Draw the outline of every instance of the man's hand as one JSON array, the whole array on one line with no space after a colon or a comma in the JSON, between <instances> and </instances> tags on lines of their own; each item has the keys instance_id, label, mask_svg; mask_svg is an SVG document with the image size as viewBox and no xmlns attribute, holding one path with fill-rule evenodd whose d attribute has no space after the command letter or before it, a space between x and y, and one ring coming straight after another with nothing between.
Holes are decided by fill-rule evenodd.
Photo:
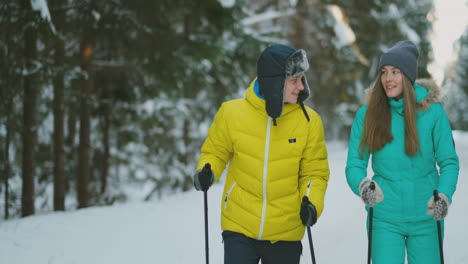
<instances>
[{"instance_id":1,"label":"man's hand","mask_svg":"<svg viewBox=\"0 0 468 264\"><path fill-rule=\"evenodd\" d=\"M201 191L207 191L214 180L214 175L211 169L211 165L208 163L206 163L202 170L198 170L195 174L194 177L194 186L196 190Z\"/></svg>"},{"instance_id":2,"label":"man's hand","mask_svg":"<svg viewBox=\"0 0 468 264\"><path fill-rule=\"evenodd\" d=\"M309 200L307 196L304 196L301 205L300 215L302 222L305 226L312 226L316 223L317 219L317 212L315 207Z\"/></svg>"}]
</instances>

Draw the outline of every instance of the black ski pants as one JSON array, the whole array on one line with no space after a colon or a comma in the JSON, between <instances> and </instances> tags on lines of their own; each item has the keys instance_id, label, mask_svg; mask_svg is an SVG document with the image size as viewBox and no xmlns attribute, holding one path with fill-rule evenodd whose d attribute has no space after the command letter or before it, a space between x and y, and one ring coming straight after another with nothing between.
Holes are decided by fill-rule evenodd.
<instances>
[{"instance_id":1,"label":"black ski pants","mask_svg":"<svg viewBox=\"0 0 468 264\"><path fill-rule=\"evenodd\" d=\"M302 251L302 245L301 241L279 241L272 244L270 241L253 239L239 233L228 231L224 231L222 232L224 247L224 264L258 264L261 259L261 264L299 264Z\"/></svg>"}]
</instances>

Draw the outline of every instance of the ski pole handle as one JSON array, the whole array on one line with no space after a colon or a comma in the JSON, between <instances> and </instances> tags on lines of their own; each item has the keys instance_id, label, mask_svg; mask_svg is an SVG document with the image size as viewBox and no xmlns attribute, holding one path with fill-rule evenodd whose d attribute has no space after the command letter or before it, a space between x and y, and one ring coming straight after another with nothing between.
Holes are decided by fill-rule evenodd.
<instances>
[{"instance_id":1,"label":"ski pole handle","mask_svg":"<svg viewBox=\"0 0 468 264\"><path fill-rule=\"evenodd\" d=\"M375 189L375 183L373 181L369 184L371 185L369 186L372 191L376 190Z\"/></svg>"},{"instance_id":2,"label":"ski pole handle","mask_svg":"<svg viewBox=\"0 0 468 264\"><path fill-rule=\"evenodd\" d=\"M434 201L434 202L438 201L440 198L438 194L438 192L439 191L435 190L433 191Z\"/></svg>"},{"instance_id":3,"label":"ski pole handle","mask_svg":"<svg viewBox=\"0 0 468 264\"><path fill-rule=\"evenodd\" d=\"M207 174L211 173L211 167L210 163L206 163L203 168L202 171L202 172Z\"/></svg>"}]
</instances>

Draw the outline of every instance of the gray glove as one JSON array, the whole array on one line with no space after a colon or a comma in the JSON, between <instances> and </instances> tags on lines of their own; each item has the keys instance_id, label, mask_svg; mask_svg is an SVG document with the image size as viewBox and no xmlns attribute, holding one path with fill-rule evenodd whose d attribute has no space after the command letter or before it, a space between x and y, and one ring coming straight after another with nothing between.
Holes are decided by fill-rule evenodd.
<instances>
[{"instance_id":1,"label":"gray glove","mask_svg":"<svg viewBox=\"0 0 468 264\"><path fill-rule=\"evenodd\" d=\"M432 215L434 219L439 221L443 219L447 216L450 203L447 196L442 193L438 193L439 199L436 201L434 201L434 196L431 197L428 202L428 207L427 214Z\"/></svg>"},{"instance_id":2,"label":"gray glove","mask_svg":"<svg viewBox=\"0 0 468 264\"><path fill-rule=\"evenodd\" d=\"M369 207L373 207L384 199L384 196L382 191L378 184L374 181L369 180L368 178L364 178L359 185L359 192L364 203ZM371 187L371 183L374 183L374 188Z\"/></svg>"}]
</instances>

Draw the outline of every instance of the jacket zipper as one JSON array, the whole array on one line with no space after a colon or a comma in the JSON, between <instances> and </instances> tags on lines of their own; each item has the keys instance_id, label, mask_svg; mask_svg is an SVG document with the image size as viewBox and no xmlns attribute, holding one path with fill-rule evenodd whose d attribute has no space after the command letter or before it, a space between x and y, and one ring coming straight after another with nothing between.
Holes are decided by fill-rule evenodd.
<instances>
[{"instance_id":1,"label":"jacket zipper","mask_svg":"<svg viewBox=\"0 0 468 264\"><path fill-rule=\"evenodd\" d=\"M265 143L264 158L263 179L263 200L262 213L260 227L258 238L259 241L260 239L261 241L264 228L266 214L267 200L267 183L268 163L269 153L270 141L270 137L272 118L268 116L266 135Z\"/></svg>"},{"instance_id":2,"label":"jacket zipper","mask_svg":"<svg viewBox=\"0 0 468 264\"><path fill-rule=\"evenodd\" d=\"M309 180L307 187L307 189L306 196L309 197L311 185L312 184L312 180Z\"/></svg>"},{"instance_id":3,"label":"jacket zipper","mask_svg":"<svg viewBox=\"0 0 468 264\"><path fill-rule=\"evenodd\" d=\"M234 182L231 186L229 190L227 191L224 202L224 209L227 209L227 204L229 196L233 189L236 185L236 182Z\"/></svg>"}]
</instances>

